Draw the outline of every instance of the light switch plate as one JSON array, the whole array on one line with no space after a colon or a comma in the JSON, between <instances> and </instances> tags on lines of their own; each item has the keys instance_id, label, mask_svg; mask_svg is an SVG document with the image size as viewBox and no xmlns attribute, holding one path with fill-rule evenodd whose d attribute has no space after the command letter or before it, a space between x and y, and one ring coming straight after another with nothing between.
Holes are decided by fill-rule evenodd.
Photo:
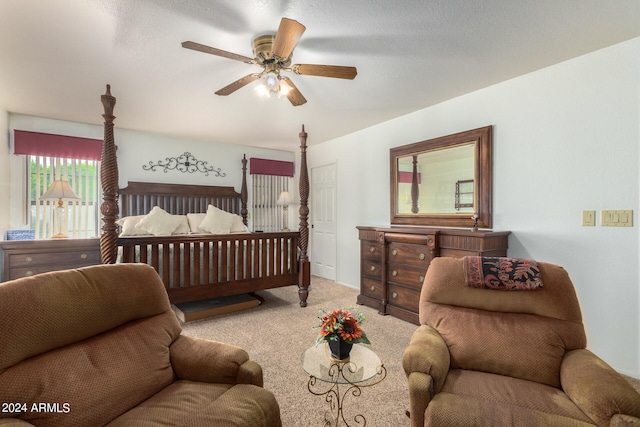
<instances>
[{"instance_id":1,"label":"light switch plate","mask_svg":"<svg viewBox=\"0 0 640 427\"><path fill-rule=\"evenodd\" d=\"M583 210L582 213L582 226L595 226L595 210Z\"/></svg>"},{"instance_id":2,"label":"light switch plate","mask_svg":"<svg viewBox=\"0 0 640 427\"><path fill-rule=\"evenodd\" d=\"M601 226L627 227L633 227L633 210L603 210L601 213Z\"/></svg>"}]
</instances>

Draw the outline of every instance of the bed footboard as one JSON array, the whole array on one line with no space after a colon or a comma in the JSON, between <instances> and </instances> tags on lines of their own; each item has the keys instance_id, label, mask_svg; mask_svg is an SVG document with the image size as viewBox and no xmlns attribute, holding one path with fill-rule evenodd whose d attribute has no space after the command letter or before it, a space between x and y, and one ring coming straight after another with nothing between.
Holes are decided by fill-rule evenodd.
<instances>
[{"instance_id":1,"label":"bed footboard","mask_svg":"<svg viewBox=\"0 0 640 427\"><path fill-rule=\"evenodd\" d=\"M275 233L249 233L222 235L203 235L122 237L117 240L120 251L119 262L137 262L149 264L158 272L166 288L171 302L176 303L234 295L285 286L294 285L305 288L301 295L306 293L306 287L300 280L300 269L298 255L299 234L295 232L279 232Z\"/></svg>"}]
</instances>

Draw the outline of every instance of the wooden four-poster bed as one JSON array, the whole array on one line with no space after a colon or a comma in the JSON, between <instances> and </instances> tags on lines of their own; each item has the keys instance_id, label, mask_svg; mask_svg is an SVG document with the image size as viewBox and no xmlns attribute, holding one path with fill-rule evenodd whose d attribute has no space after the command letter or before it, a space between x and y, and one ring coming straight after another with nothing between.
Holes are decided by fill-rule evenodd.
<instances>
[{"instance_id":1,"label":"wooden four-poster bed","mask_svg":"<svg viewBox=\"0 0 640 427\"><path fill-rule=\"evenodd\" d=\"M229 213L240 215L243 223L247 224L247 203L246 156L242 159L242 181L240 194L232 187L131 182L124 188L119 188L119 174L113 130L115 117L113 112L116 101L107 85L106 93L100 97L104 107L104 135L100 174L103 196L101 211L103 222L100 244L102 262L109 265L118 262L142 262L153 266L162 278L171 302L175 304L247 293L290 285L298 285L299 306L306 307L310 277L310 266L307 252L309 239L308 214L309 181L306 158L306 133L303 126L299 135L301 152L299 232L241 233L122 236L117 221L121 218L147 215L155 205L172 215L205 214L210 204Z\"/></svg>"}]
</instances>

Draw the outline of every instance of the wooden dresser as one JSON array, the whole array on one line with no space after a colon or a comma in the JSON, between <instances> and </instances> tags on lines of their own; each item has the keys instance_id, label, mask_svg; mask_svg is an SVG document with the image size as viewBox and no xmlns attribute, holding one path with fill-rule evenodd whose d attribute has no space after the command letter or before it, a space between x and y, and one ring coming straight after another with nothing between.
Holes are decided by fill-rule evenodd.
<instances>
[{"instance_id":1,"label":"wooden dresser","mask_svg":"<svg viewBox=\"0 0 640 427\"><path fill-rule=\"evenodd\" d=\"M435 228L401 227L384 228L359 226L359 238L361 242L361 286L357 302L377 309L382 314L389 314L418 325L418 306L421 288L427 270L432 259L438 256L461 257L470 255L493 256L506 256L509 231L498 232L486 231L472 231L464 229L441 229Z\"/></svg>"},{"instance_id":2,"label":"wooden dresser","mask_svg":"<svg viewBox=\"0 0 640 427\"><path fill-rule=\"evenodd\" d=\"M87 239L26 240L0 241L1 269L2 275L0 281L6 281L50 271L76 268L101 263L100 241L97 237Z\"/></svg>"}]
</instances>

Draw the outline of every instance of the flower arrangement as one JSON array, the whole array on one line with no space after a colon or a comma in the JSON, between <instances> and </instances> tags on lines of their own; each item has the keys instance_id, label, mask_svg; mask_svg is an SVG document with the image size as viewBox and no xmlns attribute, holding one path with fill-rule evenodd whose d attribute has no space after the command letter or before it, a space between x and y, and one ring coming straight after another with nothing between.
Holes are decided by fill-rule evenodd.
<instances>
[{"instance_id":1,"label":"flower arrangement","mask_svg":"<svg viewBox=\"0 0 640 427\"><path fill-rule=\"evenodd\" d=\"M323 309L318 309L323 315L318 317L321 321L320 325L315 326L320 329L316 342L316 346L324 340L329 341L338 341L340 337L348 344L362 343L367 344L371 344L365 333L360 326L366 319L363 314L354 310L353 313L345 309L338 309L328 313Z\"/></svg>"},{"instance_id":2,"label":"flower arrangement","mask_svg":"<svg viewBox=\"0 0 640 427\"><path fill-rule=\"evenodd\" d=\"M471 218L474 222L472 227L472 231L474 231L478 230L478 224L479 216L477 213L473 213L473 214L471 217Z\"/></svg>"}]
</instances>

